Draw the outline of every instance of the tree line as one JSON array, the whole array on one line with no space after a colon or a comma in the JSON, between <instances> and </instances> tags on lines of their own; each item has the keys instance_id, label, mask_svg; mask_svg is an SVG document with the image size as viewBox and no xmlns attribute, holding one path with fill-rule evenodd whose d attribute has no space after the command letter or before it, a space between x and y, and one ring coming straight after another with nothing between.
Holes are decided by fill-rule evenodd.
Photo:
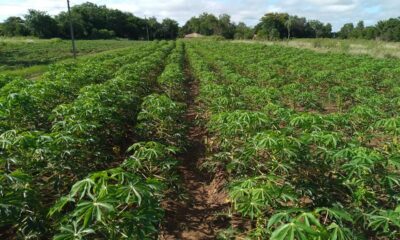
<instances>
[{"instance_id":1,"label":"tree line","mask_svg":"<svg viewBox=\"0 0 400 240\"><path fill-rule=\"evenodd\" d=\"M71 17L74 27L75 36L79 39L98 39L127 38L136 40L173 39L195 32L207 36L215 35L230 39L250 39L255 38L273 40L295 38L312 38L377 39L388 41L400 41L400 17L379 21L375 26L365 26L363 21L358 22L355 27L353 23L347 23L337 32L333 32L331 24L283 13L266 13L255 27L249 27L244 22L234 23L229 15L225 14L218 16L206 13L190 18L181 28L176 20L168 18L158 21L155 17L141 18L129 13L88 2L71 7ZM55 16L51 16L45 12L36 10L29 10L25 17L10 17L0 24L0 35L7 36L35 36L41 38L70 38L68 12L62 12Z\"/></svg>"},{"instance_id":2,"label":"tree line","mask_svg":"<svg viewBox=\"0 0 400 240\"><path fill-rule=\"evenodd\" d=\"M71 19L73 23L75 36L79 39L109 39L113 38L146 39L152 40L157 39L174 39L178 37L179 25L177 21L167 18L159 22L156 18L152 17L144 19L133 15L132 13L124 12L88 2L71 7ZM70 38L70 25L68 12L62 12L53 17L45 12L37 10L29 10L27 14L23 18L17 17L10 17L1 24L0 33L5 36L35 36L41 38Z\"/></svg>"}]
</instances>

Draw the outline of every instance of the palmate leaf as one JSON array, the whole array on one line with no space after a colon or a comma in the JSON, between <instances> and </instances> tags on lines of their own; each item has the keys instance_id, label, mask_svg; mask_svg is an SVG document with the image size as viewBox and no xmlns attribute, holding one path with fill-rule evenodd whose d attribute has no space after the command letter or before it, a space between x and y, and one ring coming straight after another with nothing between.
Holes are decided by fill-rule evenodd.
<instances>
[{"instance_id":1,"label":"palmate leaf","mask_svg":"<svg viewBox=\"0 0 400 240\"><path fill-rule=\"evenodd\" d=\"M149 188L140 183L138 179L122 186L118 186L116 192L117 196L123 198L126 204L132 203L136 203L140 206L142 203L142 199L147 197L152 194L150 194Z\"/></svg>"},{"instance_id":2,"label":"palmate leaf","mask_svg":"<svg viewBox=\"0 0 400 240\"><path fill-rule=\"evenodd\" d=\"M317 213L324 213L326 217L332 220L335 220L339 222L346 221L353 223L354 221L351 215L347 212L343 210L336 208L318 208L314 211Z\"/></svg>"},{"instance_id":3,"label":"palmate leaf","mask_svg":"<svg viewBox=\"0 0 400 240\"><path fill-rule=\"evenodd\" d=\"M328 240L353 240L354 238L353 234L350 229L346 228L340 226L335 223L331 223L327 228L327 229L329 236Z\"/></svg>"},{"instance_id":4,"label":"palmate leaf","mask_svg":"<svg viewBox=\"0 0 400 240\"><path fill-rule=\"evenodd\" d=\"M398 188L400 185L400 176L395 174L389 174L385 176L384 176L382 180L383 180L383 182L387 184L387 185L390 189L394 189L397 185Z\"/></svg>"},{"instance_id":5,"label":"palmate leaf","mask_svg":"<svg viewBox=\"0 0 400 240\"><path fill-rule=\"evenodd\" d=\"M273 232L270 238L270 240L308 240L313 239L321 234L320 232L306 225L299 222L292 222L280 226Z\"/></svg>"},{"instance_id":6,"label":"palmate leaf","mask_svg":"<svg viewBox=\"0 0 400 240\"><path fill-rule=\"evenodd\" d=\"M300 210L296 210L292 209L293 210L288 210L281 212L275 214L269 219L267 227L269 229L274 225L285 222L289 222L291 218L291 214L296 212Z\"/></svg>"},{"instance_id":7,"label":"palmate leaf","mask_svg":"<svg viewBox=\"0 0 400 240\"><path fill-rule=\"evenodd\" d=\"M306 226L311 227L312 225L314 226L321 227L321 223L319 221L314 215L313 213L309 212L304 212L297 216L296 220L297 222L301 222L305 224Z\"/></svg>"},{"instance_id":8,"label":"palmate leaf","mask_svg":"<svg viewBox=\"0 0 400 240\"><path fill-rule=\"evenodd\" d=\"M400 212L395 211L391 210L382 210L377 213L373 213L368 215L368 220L369 222L368 227L374 230L375 231L380 231L386 234L390 234L391 232L391 228L395 228L399 229L400 227Z\"/></svg>"},{"instance_id":9,"label":"palmate leaf","mask_svg":"<svg viewBox=\"0 0 400 240\"><path fill-rule=\"evenodd\" d=\"M85 236L95 233L94 229L89 228L85 228L83 225L81 228L78 227L79 223L77 222L72 222L72 224L64 225L63 224L60 228L60 234L55 235L53 239L56 240L83 240Z\"/></svg>"},{"instance_id":10,"label":"palmate leaf","mask_svg":"<svg viewBox=\"0 0 400 240\"><path fill-rule=\"evenodd\" d=\"M259 216L269 207L274 204L278 200L280 199L281 188L277 186L275 181L278 179L274 176L260 176L262 177L251 178L236 182L232 186L229 192L229 194L235 206L235 209L244 215L249 217L253 219L258 216Z\"/></svg>"},{"instance_id":11,"label":"palmate leaf","mask_svg":"<svg viewBox=\"0 0 400 240\"><path fill-rule=\"evenodd\" d=\"M8 149L13 146L14 142L16 141L17 135L17 131L14 130L10 130L5 132L0 135L0 149Z\"/></svg>"},{"instance_id":12,"label":"palmate leaf","mask_svg":"<svg viewBox=\"0 0 400 240\"><path fill-rule=\"evenodd\" d=\"M276 229L272 232L271 239L313 239L345 240L350 239L354 239L353 234L351 230L341 225L341 222L346 219L346 221L353 222L349 214L341 210L325 208L320 208L312 212L305 212L300 209L289 209L273 215L268 222L267 229ZM327 216L331 216L329 220L338 219L339 224L335 222L333 222L327 227L320 223L318 212L320 213L324 212Z\"/></svg>"},{"instance_id":13,"label":"palmate leaf","mask_svg":"<svg viewBox=\"0 0 400 240\"><path fill-rule=\"evenodd\" d=\"M90 193L92 189L96 184L95 183L92 179L88 178L87 177L86 179L79 181L73 185L70 192L70 196L73 197L79 195L79 199L83 199L85 196L86 195L90 194Z\"/></svg>"},{"instance_id":14,"label":"palmate leaf","mask_svg":"<svg viewBox=\"0 0 400 240\"><path fill-rule=\"evenodd\" d=\"M72 198L69 194L68 196L62 197L60 198L50 210L48 214L50 216L54 215L57 212L61 212L67 203L68 204L70 202L75 202L74 198Z\"/></svg>"},{"instance_id":15,"label":"palmate leaf","mask_svg":"<svg viewBox=\"0 0 400 240\"><path fill-rule=\"evenodd\" d=\"M73 216L77 217L77 222L79 222L83 220L83 225L84 227L88 226L89 223L95 221L102 222L103 218L103 215L107 212L112 212L114 211L114 207L111 203L113 202L109 200L102 200L92 199L92 201L84 201L79 203L74 211Z\"/></svg>"},{"instance_id":16,"label":"palmate leaf","mask_svg":"<svg viewBox=\"0 0 400 240\"><path fill-rule=\"evenodd\" d=\"M400 156L396 154L397 155L391 156L388 158L388 165L395 168L395 169L400 170Z\"/></svg>"}]
</instances>

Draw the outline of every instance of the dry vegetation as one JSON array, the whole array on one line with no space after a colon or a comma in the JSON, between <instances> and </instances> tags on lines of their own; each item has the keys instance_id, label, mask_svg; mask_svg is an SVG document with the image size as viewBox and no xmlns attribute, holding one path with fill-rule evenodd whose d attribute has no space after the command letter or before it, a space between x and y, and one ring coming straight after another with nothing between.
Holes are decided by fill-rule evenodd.
<instances>
[{"instance_id":1,"label":"dry vegetation","mask_svg":"<svg viewBox=\"0 0 400 240\"><path fill-rule=\"evenodd\" d=\"M368 40L354 39L350 40L344 39L294 39L289 41L261 41L264 43L271 45L281 45L294 47L299 48L304 48L314 50L320 52L326 52L345 53L359 55L368 55L379 58L400 58L400 43L396 42L391 42ZM244 41L247 42L254 42L252 41Z\"/></svg>"}]
</instances>

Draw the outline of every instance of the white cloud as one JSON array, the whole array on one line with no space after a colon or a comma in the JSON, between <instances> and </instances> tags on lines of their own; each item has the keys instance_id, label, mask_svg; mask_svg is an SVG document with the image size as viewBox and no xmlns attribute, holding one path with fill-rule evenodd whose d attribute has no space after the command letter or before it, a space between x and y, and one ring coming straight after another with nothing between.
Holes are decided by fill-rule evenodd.
<instances>
[{"instance_id":1,"label":"white cloud","mask_svg":"<svg viewBox=\"0 0 400 240\"><path fill-rule=\"evenodd\" d=\"M286 0L284 1L278 0L172 0L168 1L162 0L92 0L91 2L126 11L131 12L140 17L149 16L154 16L160 19L168 17L175 19L183 25L190 17L198 15L204 12L209 12L218 15L224 13L230 14L235 22L242 21L252 25L256 24L261 17L267 12L286 12L311 19L318 19L324 22L331 22L336 30L346 22L356 22L359 20L365 20L366 24L373 24L382 19L399 16L400 0ZM26 13L28 9L37 9L46 11L53 15L61 11L66 10L66 0L17 0L13 1L5 0L0 0L0 20L3 20L10 16L22 16ZM71 0L71 4L80 4L88 0Z\"/></svg>"}]
</instances>

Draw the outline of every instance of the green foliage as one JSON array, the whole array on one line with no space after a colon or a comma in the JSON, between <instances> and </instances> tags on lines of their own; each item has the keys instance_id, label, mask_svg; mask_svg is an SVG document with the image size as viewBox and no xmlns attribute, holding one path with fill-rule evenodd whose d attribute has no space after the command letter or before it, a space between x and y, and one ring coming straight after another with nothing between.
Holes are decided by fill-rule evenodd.
<instances>
[{"instance_id":1,"label":"green foliage","mask_svg":"<svg viewBox=\"0 0 400 240\"><path fill-rule=\"evenodd\" d=\"M128 169L117 168L91 174L88 178L77 182L73 185L69 194L58 201L50 211L49 216L60 215L61 221L60 233L53 238L58 239L85 239L84 237L88 235L105 237L109 239L118 239L128 236L133 239L145 239L155 234L158 221L163 213L159 205L159 196L156 194L162 190L162 184L158 180L149 178L145 179Z\"/></svg>"},{"instance_id":2,"label":"green foliage","mask_svg":"<svg viewBox=\"0 0 400 240\"><path fill-rule=\"evenodd\" d=\"M10 222L1 223L1 227L10 227L22 236L27 237L34 234L40 236L52 231L50 225L45 216L46 208L41 208L42 202L51 203L54 197L64 193L67 188L78 178L82 178L91 172L101 169L111 168L111 164L121 158L121 149L126 149L126 141L132 141L126 136L134 127L141 103L141 99L155 86L155 81L163 62L167 55L173 47L173 43L156 43L150 44L139 53L145 55L137 60L138 55L128 52L128 56L120 56L104 61L104 66L111 74L115 74L115 78L99 84L95 84L82 88L75 99L68 95L72 99L71 103L58 105L53 111L49 103L42 115L52 111L52 117L51 128L43 129L45 132L34 131L26 132L24 126L5 132L1 135L0 157L4 159L8 170L7 175L15 169L20 169L32 179L24 185L35 193L35 198L29 196L27 189L24 197L28 198L30 203L25 206L30 210L20 209L18 204L28 200L20 199L19 192L11 186L3 190L4 201L8 202L9 208L18 211L17 219L8 218ZM63 238L72 238L74 233L81 237L99 231L103 234L115 235L118 229L113 229L111 233L100 227L87 228L88 224L101 222L105 218L119 216L118 209L109 198L102 199L104 192L100 189L106 186L94 180L99 179L108 185L115 184L114 180L115 176L103 176L112 173L101 173L104 179L93 175L93 183L87 179L71 189L71 197L63 198L57 206L61 209L70 206L70 199L76 197L77 209L70 217L70 222L63 220L62 232L56 237ZM126 214L127 220L133 224L123 230L125 234L141 236L154 234L155 222L159 219L160 210L149 206L149 212L143 212L144 216L153 215L155 220L147 217L149 223L146 229L141 227L142 217L137 218L140 214ZM47 75L66 79L71 78L71 83L82 76L76 75L74 79L73 71L76 67L75 75L79 70L74 63L61 68L56 68ZM37 121L41 115L36 116L32 113L30 120ZM138 181L142 176L135 174L131 181ZM42 94L48 94L53 92L42 88ZM149 177L149 188L153 188L153 181ZM60 97L47 95L47 100ZM0 213L3 218L9 212L5 211ZM92 192L95 182L99 188ZM103 70L97 77L108 73ZM59 84L61 88L72 87ZM41 98L35 96L30 99L36 100ZM24 219L33 219L27 223ZM72 75L67 74L69 68ZM81 78L90 82L90 79ZM78 198L77 192L81 191ZM4 179L2 186L6 184Z\"/></svg>"},{"instance_id":3,"label":"green foliage","mask_svg":"<svg viewBox=\"0 0 400 240\"><path fill-rule=\"evenodd\" d=\"M75 37L79 39L108 39L117 37L122 38L137 39L147 39L148 35L150 40L161 39L174 39L178 36L179 26L175 20L169 19L164 19L161 23L154 18L146 19L140 18L130 13L115 9L111 9L104 6L86 2L71 7L71 15L74 26ZM66 39L70 37L69 22L69 14L66 12L62 12L53 17L42 11L30 9L25 16L25 20L18 17L10 17L4 23L3 33L7 36L23 36L32 35L41 38L49 38L60 37Z\"/></svg>"},{"instance_id":4,"label":"green foliage","mask_svg":"<svg viewBox=\"0 0 400 240\"><path fill-rule=\"evenodd\" d=\"M25 19L26 25L32 34L37 37L42 38L49 38L54 37L58 35L57 23L56 22L52 17L45 12L30 9L26 15L25 14Z\"/></svg>"},{"instance_id":5,"label":"green foliage","mask_svg":"<svg viewBox=\"0 0 400 240\"><path fill-rule=\"evenodd\" d=\"M181 117L185 111L185 105L183 104L174 102L165 95L154 94L144 98L141 108L142 109L138 116L139 123L137 127L139 133L148 139L152 139L160 141L166 144L179 147L184 145L185 137L184 139L185 127ZM173 133L173 135L169 134Z\"/></svg>"},{"instance_id":6,"label":"green foliage","mask_svg":"<svg viewBox=\"0 0 400 240\"><path fill-rule=\"evenodd\" d=\"M236 29L236 25L231 22L231 17L226 14L222 14L218 17L212 14L208 13L203 13L197 17L193 17L187 21L180 31L182 35L193 33L198 33L202 35L209 36L214 36L212 35L220 36L226 39L233 39L235 35Z\"/></svg>"},{"instance_id":7,"label":"green foliage","mask_svg":"<svg viewBox=\"0 0 400 240\"><path fill-rule=\"evenodd\" d=\"M26 25L24 20L19 17L8 17L2 24L2 32L4 36L26 36L30 34L30 32Z\"/></svg>"},{"instance_id":8,"label":"green foliage","mask_svg":"<svg viewBox=\"0 0 400 240\"><path fill-rule=\"evenodd\" d=\"M397 112L399 106L392 93L397 86L390 79L398 79L395 69L399 68L398 62L391 60L378 60L367 57L354 57L337 54L322 54L303 50L253 44L230 44L196 42L187 44L188 56L195 76L200 82L200 97L204 121L209 134L207 138L207 161L203 164L212 170L224 168L228 175L229 185L228 192L233 211L252 223L252 228L245 230L233 227L228 233L237 236L245 236L251 239L352 239L376 238L395 239L399 238L397 212L392 210L398 205L400 185L398 166L399 135ZM385 70L388 65L392 66L391 70ZM355 66L350 71L349 65Z\"/></svg>"}]
</instances>

